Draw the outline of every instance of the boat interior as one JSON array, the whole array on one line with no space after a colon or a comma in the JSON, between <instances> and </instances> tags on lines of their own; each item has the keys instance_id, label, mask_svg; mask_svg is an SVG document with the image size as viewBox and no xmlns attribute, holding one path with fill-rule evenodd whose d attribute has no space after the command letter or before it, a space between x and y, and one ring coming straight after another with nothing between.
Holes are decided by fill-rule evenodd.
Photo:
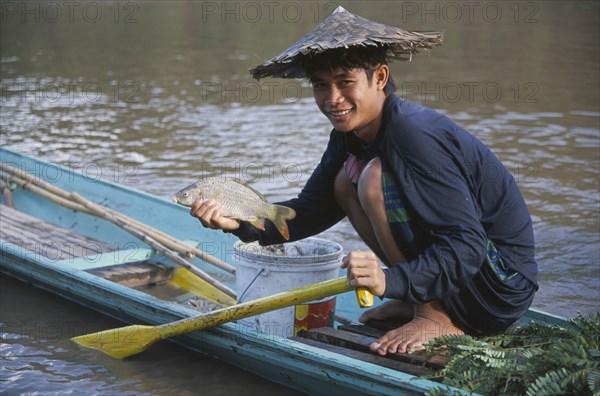
<instances>
[{"instance_id":1,"label":"boat interior","mask_svg":"<svg viewBox=\"0 0 600 396\"><path fill-rule=\"evenodd\" d=\"M222 305L205 298L199 293L184 287L177 280L177 271L175 266L159 255L151 255L144 259L114 264L104 265L95 258L102 254L117 255L124 252L116 249L114 245L81 234L73 230L50 223L5 205L0 205L0 240L4 241L55 262L59 265L68 265L127 287L141 291L166 301L178 302L201 312L206 312L221 308ZM370 351L369 346L387 331L402 324L396 323L373 321L364 326L336 315L337 328L326 327L302 331L290 338L299 342L364 361L415 375L430 374L443 367L446 358L442 355L430 356L415 354L391 353L384 356L380 356ZM219 275L222 280L231 282L230 275Z\"/></svg>"}]
</instances>

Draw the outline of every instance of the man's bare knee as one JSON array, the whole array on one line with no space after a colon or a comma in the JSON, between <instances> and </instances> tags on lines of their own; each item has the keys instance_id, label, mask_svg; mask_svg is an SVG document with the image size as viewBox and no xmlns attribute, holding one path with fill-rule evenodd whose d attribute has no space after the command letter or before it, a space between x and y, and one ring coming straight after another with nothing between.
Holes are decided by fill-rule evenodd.
<instances>
[{"instance_id":1,"label":"man's bare knee","mask_svg":"<svg viewBox=\"0 0 600 396\"><path fill-rule=\"evenodd\" d=\"M377 201L383 201L383 195L381 179L381 162L379 158L375 158L367 164L362 172L358 182L358 197L361 204L365 210Z\"/></svg>"},{"instance_id":2,"label":"man's bare knee","mask_svg":"<svg viewBox=\"0 0 600 396\"><path fill-rule=\"evenodd\" d=\"M334 183L334 194L336 201L341 208L347 213L350 202L356 200L356 191L354 187L346 174L345 170L342 168L337 174Z\"/></svg>"}]
</instances>

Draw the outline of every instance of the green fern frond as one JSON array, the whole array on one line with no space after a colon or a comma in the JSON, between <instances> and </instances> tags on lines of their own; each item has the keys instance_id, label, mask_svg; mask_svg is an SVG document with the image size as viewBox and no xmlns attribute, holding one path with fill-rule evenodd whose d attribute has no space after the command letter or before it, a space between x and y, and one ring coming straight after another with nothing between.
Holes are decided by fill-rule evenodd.
<instances>
[{"instance_id":1,"label":"green fern frond","mask_svg":"<svg viewBox=\"0 0 600 396\"><path fill-rule=\"evenodd\" d=\"M575 326L580 330L580 334L585 338L593 340L597 342L600 340L600 312L584 316L579 312L576 317L568 321Z\"/></svg>"},{"instance_id":2,"label":"green fern frond","mask_svg":"<svg viewBox=\"0 0 600 396\"><path fill-rule=\"evenodd\" d=\"M460 391L456 390L453 390L448 386L445 387L439 386L428 390L425 394L425 396L446 396L450 395L455 396L464 396L464 393Z\"/></svg>"},{"instance_id":3,"label":"green fern frond","mask_svg":"<svg viewBox=\"0 0 600 396\"><path fill-rule=\"evenodd\" d=\"M445 384L481 394L490 395L503 394L540 396L544 395L569 394L600 396L600 313L587 316L578 315L565 326L550 325L545 323L533 322L526 326L516 326L501 335L476 338L468 336L446 336L435 339L427 347L432 352L447 351L450 357L445 368L427 377L443 377Z\"/></svg>"},{"instance_id":4,"label":"green fern frond","mask_svg":"<svg viewBox=\"0 0 600 396\"><path fill-rule=\"evenodd\" d=\"M600 368L596 368L592 370L591 370L586 380L587 383L590 391L594 394L600 392Z\"/></svg>"},{"instance_id":5,"label":"green fern frond","mask_svg":"<svg viewBox=\"0 0 600 396\"><path fill-rule=\"evenodd\" d=\"M552 396L566 393L563 387L563 380L569 376L569 373L566 369L562 368L557 370L549 372L539 378L527 388L526 393L527 396Z\"/></svg>"}]
</instances>

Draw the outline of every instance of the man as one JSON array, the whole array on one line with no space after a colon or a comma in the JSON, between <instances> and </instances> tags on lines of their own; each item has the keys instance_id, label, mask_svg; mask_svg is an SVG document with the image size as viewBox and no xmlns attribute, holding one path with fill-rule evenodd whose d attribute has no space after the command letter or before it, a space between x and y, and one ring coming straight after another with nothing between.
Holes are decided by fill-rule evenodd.
<instances>
[{"instance_id":1,"label":"man","mask_svg":"<svg viewBox=\"0 0 600 396\"><path fill-rule=\"evenodd\" d=\"M297 198L279 204L292 207L298 216L289 222L291 241L320 233L347 216L355 229L372 251L352 251L342 260L351 286L368 288L373 294L392 299L365 314L359 320L398 318L408 323L389 332L370 347L384 356L388 352L407 352L440 335L465 333L477 335L502 332L528 310L537 287L532 224L527 208L513 178L491 151L474 137L440 113L396 97L387 62L398 49L393 43L370 45L345 45L310 54L294 54L294 48L307 48L305 40L327 35L319 31L334 25L337 32L357 27L357 17L338 9L313 31L283 53L292 60L277 64L277 57L254 69L254 75L309 76L317 105L333 126L328 145L320 163ZM190 211L206 226L232 232L244 241L259 240L261 244L282 243L282 238L271 224L264 232L233 219L223 217L214 202L198 201ZM381 25L359 18L363 28L381 30ZM381 269L379 259L389 268Z\"/></svg>"}]
</instances>

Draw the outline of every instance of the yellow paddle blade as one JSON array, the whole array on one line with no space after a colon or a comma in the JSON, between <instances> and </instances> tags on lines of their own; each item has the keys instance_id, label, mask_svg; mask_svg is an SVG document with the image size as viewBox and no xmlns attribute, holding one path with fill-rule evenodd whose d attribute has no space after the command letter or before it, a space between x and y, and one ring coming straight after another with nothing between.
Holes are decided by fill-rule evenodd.
<instances>
[{"instance_id":1,"label":"yellow paddle blade","mask_svg":"<svg viewBox=\"0 0 600 396\"><path fill-rule=\"evenodd\" d=\"M180 288L191 292L216 303L222 306L230 306L236 304L236 300L186 269L184 268L180 268L175 270L171 279L170 278L170 283Z\"/></svg>"},{"instance_id":2,"label":"yellow paddle blade","mask_svg":"<svg viewBox=\"0 0 600 396\"><path fill-rule=\"evenodd\" d=\"M152 344L160 339L162 329L158 327L139 325L132 325L126 327L118 328L80 336L72 338L72 340L82 346L98 350L107 354L112 357L120 359L140 353L148 348Z\"/></svg>"},{"instance_id":3,"label":"yellow paddle blade","mask_svg":"<svg viewBox=\"0 0 600 396\"><path fill-rule=\"evenodd\" d=\"M316 300L346 292L352 290L344 276L343 277L305 286L224 308L197 316L188 318L154 327L150 326L129 326L81 336L73 338L74 341L83 346L97 349L113 357L122 358L137 354L143 351L156 341L195 331L279 309Z\"/></svg>"}]
</instances>

